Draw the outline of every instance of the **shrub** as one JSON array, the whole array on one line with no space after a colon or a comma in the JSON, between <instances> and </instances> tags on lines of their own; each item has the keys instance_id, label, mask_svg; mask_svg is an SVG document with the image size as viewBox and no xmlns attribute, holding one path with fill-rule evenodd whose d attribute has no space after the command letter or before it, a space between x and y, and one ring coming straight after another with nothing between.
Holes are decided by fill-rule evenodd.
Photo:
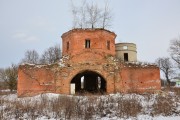
<instances>
[{"instance_id":1,"label":"shrub","mask_svg":"<svg viewBox=\"0 0 180 120\"><path fill-rule=\"evenodd\" d=\"M180 96L180 88L173 88L173 92L174 91L176 95Z\"/></svg>"},{"instance_id":2,"label":"shrub","mask_svg":"<svg viewBox=\"0 0 180 120\"><path fill-rule=\"evenodd\" d=\"M126 117L128 118L132 116L133 117L135 117L141 112L142 108L141 104L134 98L132 97L133 98L124 99L122 95L121 97L118 98L118 116L121 117Z\"/></svg>"},{"instance_id":3,"label":"shrub","mask_svg":"<svg viewBox=\"0 0 180 120\"><path fill-rule=\"evenodd\" d=\"M155 103L153 105L153 114L156 115L163 114L161 115L167 116L172 115L175 110L174 102L172 100L171 96L164 96L158 95L160 96L157 96Z\"/></svg>"}]
</instances>

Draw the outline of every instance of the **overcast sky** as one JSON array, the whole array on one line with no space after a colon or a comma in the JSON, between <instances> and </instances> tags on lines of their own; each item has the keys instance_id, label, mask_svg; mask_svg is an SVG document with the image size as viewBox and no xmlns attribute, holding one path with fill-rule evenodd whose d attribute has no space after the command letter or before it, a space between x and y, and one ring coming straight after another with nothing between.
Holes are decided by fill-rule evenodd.
<instances>
[{"instance_id":1,"label":"overcast sky","mask_svg":"<svg viewBox=\"0 0 180 120\"><path fill-rule=\"evenodd\" d=\"M60 44L61 40L61 35L66 32L72 28L72 16L70 10L71 9L70 0L0 0L0 68L8 67L13 63L18 64L24 56L25 51L34 49L38 51L39 54L42 54L45 49L56 44ZM114 17L112 23L112 27L109 29L117 34L116 42L132 42L137 45L138 59L140 61L154 62L155 59L159 57L169 56L168 49L170 40L177 38L180 34L180 0L109 0L109 4L112 11ZM92 0L100 6L104 5L104 0ZM82 0L73 0L76 5L80 4Z\"/></svg>"}]
</instances>

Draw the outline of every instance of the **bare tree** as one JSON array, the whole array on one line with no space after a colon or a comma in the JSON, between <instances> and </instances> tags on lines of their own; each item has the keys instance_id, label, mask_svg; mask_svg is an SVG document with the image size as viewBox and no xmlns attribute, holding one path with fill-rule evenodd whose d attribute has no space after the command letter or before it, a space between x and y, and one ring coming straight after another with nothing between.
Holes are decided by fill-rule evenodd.
<instances>
[{"instance_id":1,"label":"bare tree","mask_svg":"<svg viewBox=\"0 0 180 120\"><path fill-rule=\"evenodd\" d=\"M99 8L97 4L93 4L93 3L90 4L85 1L87 0L83 0L82 3L83 4L79 7L77 7L73 4L72 0L71 1L71 5L72 3L71 8L72 8L71 10L73 17L73 28L103 28L103 29L110 26L112 24L110 24L112 20L112 18L111 11L110 11L108 2L106 1L104 8L104 9Z\"/></svg>"},{"instance_id":2,"label":"bare tree","mask_svg":"<svg viewBox=\"0 0 180 120\"><path fill-rule=\"evenodd\" d=\"M180 68L180 36L179 39L177 39L171 40L170 45L170 54L173 60L177 63L179 68Z\"/></svg>"},{"instance_id":3,"label":"bare tree","mask_svg":"<svg viewBox=\"0 0 180 120\"><path fill-rule=\"evenodd\" d=\"M77 27L78 17L78 10L73 3L72 0L71 1L71 10L73 17L73 28L76 28Z\"/></svg>"},{"instance_id":4,"label":"bare tree","mask_svg":"<svg viewBox=\"0 0 180 120\"><path fill-rule=\"evenodd\" d=\"M102 14L102 27L103 29L107 27L111 26L112 17L111 10L110 10L108 2L106 1L104 8L104 10Z\"/></svg>"},{"instance_id":5,"label":"bare tree","mask_svg":"<svg viewBox=\"0 0 180 120\"><path fill-rule=\"evenodd\" d=\"M54 45L56 46L48 48L44 53L43 53L41 58L40 61L41 64L50 64L55 63L59 61L61 57L61 50L59 45Z\"/></svg>"},{"instance_id":6,"label":"bare tree","mask_svg":"<svg viewBox=\"0 0 180 120\"><path fill-rule=\"evenodd\" d=\"M163 72L169 86L170 86L170 77L172 76L173 72L173 67L172 63L168 57L164 57L162 58L158 58L156 61L156 63L159 67L162 72Z\"/></svg>"},{"instance_id":7,"label":"bare tree","mask_svg":"<svg viewBox=\"0 0 180 120\"><path fill-rule=\"evenodd\" d=\"M98 21L99 23L102 16L101 14L102 10L98 8L97 4L92 4L94 3L90 4L87 4L87 11L88 17L87 22L90 27L91 25L92 30L95 26L98 26Z\"/></svg>"},{"instance_id":8,"label":"bare tree","mask_svg":"<svg viewBox=\"0 0 180 120\"><path fill-rule=\"evenodd\" d=\"M2 80L4 80L8 87L11 91L14 90L18 89L17 88L17 84L18 72L18 67L16 65L12 64L11 67L9 67L1 71L1 76L0 76Z\"/></svg>"},{"instance_id":9,"label":"bare tree","mask_svg":"<svg viewBox=\"0 0 180 120\"><path fill-rule=\"evenodd\" d=\"M74 5L72 1L72 0L71 1L71 8L73 9L71 9L73 17L73 28L86 28L87 26L87 22L86 17L87 19L86 4L86 0L83 0L82 3L81 7L79 7L79 8Z\"/></svg>"},{"instance_id":10,"label":"bare tree","mask_svg":"<svg viewBox=\"0 0 180 120\"><path fill-rule=\"evenodd\" d=\"M0 68L0 81L3 81L1 76L2 76L3 71L4 70Z\"/></svg>"},{"instance_id":11,"label":"bare tree","mask_svg":"<svg viewBox=\"0 0 180 120\"><path fill-rule=\"evenodd\" d=\"M25 53L25 57L22 61L24 64L24 62L27 63L34 64L38 64L39 60L39 53L38 55L37 51L33 50L27 50Z\"/></svg>"}]
</instances>

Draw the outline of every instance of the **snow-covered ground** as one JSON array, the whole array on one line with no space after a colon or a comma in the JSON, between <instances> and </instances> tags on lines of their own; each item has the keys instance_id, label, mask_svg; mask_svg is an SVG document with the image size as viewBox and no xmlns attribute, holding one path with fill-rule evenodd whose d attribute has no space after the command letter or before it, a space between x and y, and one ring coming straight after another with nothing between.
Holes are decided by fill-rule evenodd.
<instances>
[{"instance_id":1,"label":"snow-covered ground","mask_svg":"<svg viewBox=\"0 0 180 120\"><path fill-rule=\"evenodd\" d=\"M6 119L10 119L14 120L19 119L29 119L44 120L48 119L53 120L60 119L64 120L65 119L71 119L75 120L84 119L110 120L125 120L123 119L131 120L135 120L133 119L140 120L180 120L180 96L173 94L175 93L170 93L162 95L154 94L143 95L135 94L119 94L121 93L107 95L97 96L81 96L63 95L48 93L46 94L39 95L32 97L17 98L17 94L1 95L0 98L0 120ZM159 111L157 107L158 105L162 109L167 109L171 112L165 111ZM163 104L157 104L159 99ZM173 107L167 107L168 105Z\"/></svg>"}]
</instances>

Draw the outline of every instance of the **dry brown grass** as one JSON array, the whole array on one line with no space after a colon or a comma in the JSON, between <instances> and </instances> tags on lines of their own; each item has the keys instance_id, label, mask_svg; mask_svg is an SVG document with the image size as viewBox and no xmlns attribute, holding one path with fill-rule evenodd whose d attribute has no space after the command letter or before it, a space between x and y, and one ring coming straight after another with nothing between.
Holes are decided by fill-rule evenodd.
<instances>
[{"instance_id":1,"label":"dry brown grass","mask_svg":"<svg viewBox=\"0 0 180 120\"><path fill-rule=\"evenodd\" d=\"M176 93L175 94L180 96L180 88L172 88L172 92Z\"/></svg>"},{"instance_id":2,"label":"dry brown grass","mask_svg":"<svg viewBox=\"0 0 180 120\"><path fill-rule=\"evenodd\" d=\"M138 99L132 98L124 99L123 95L122 97L119 97L118 100L118 116L120 117L124 117L128 118L132 116L133 117L135 117L141 112L142 108L141 104L136 100Z\"/></svg>"},{"instance_id":3,"label":"dry brown grass","mask_svg":"<svg viewBox=\"0 0 180 120\"><path fill-rule=\"evenodd\" d=\"M163 96L159 95L158 97L157 95L156 101L153 105L153 113L154 115L158 115L161 114L165 116L169 116L172 115L175 110L175 106L174 101L173 101L171 96Z\"/></svg>"},{"instance_id":4,"label":"dry brown grass","mask_svg":"<svg viewBox=\"0 0 180 120\"><path fill-rule=\"evenodd\" d=\"M26 100L16 100L10 101L0 96L0 109L2 107L1 106L6 106L1 109L0 110L0 120L7 119L27 119L26 115L27 117L28 115L28 119L37 119L38 117L45 116L48 118L52 118L57 119L63 118L67 120L73 119L77 120L81 119L88 120L95 119L94 116L99 116L99 118L106 117L118 116L120 118L124 118L124 119L132 117L137 117L138 114L142 114L145 113L141 103L136 95L132 95L128 97L123 95L119 95L118 97L113 97L109 95L105 96L91 96L93 95L85 96L60 96L56 98L50 99L46 94L42 94L40 98L38 100L34 100L32 101L28 99ZM178 116L178 111L176 111L177 104L173 104L179 101L179 97L176 97L172 98L172 96L167 96L157 95L156 100L156 101L152 106L148 106L149 108L153 110L151 111L152 115L161 115L168 116L173 114L177 114ZM153 95L149 94L150 95L144 95L145 101L150 101Z\"/></svg>"}]
</instances>

